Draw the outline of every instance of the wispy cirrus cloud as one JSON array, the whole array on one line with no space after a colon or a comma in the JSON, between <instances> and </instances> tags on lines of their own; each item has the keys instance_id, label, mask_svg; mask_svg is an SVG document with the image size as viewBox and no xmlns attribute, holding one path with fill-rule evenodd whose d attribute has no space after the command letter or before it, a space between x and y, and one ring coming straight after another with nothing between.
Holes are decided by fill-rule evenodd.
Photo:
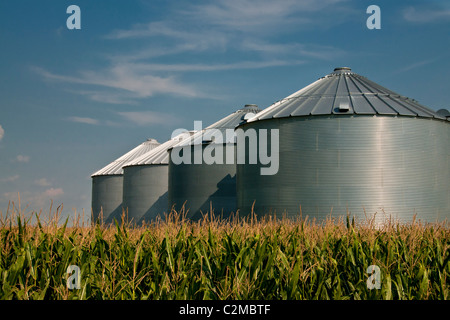
<instances>
[{"instance_id":1,"label":"wispy cirrus cloud","mask_svg":"<svg viewBox=\"0 0 450 320\"><path fill-rule=\"evenodd\" d=\"M142 63L135 64L135 66L142 70L155 71L185 72L201 72L218 71L250 69L256 69L267 68L277 66L282 66L296 64L301 64L305 61L290 61L290 62L279 60L270 60L268 61L241 61L233 63L223 64L164 64Z\"/></svg>"},{"instance_id":2,"label":"wispy cirrus cloud","mask_svg":"<svg viewBox=\"0 0 450 320\"><path fill-rule=\"evenodd\" d=\"M221 0L210 3L197 5L193 5L181 11L193 21L200 19L206 20L209 24L223 27L229 30L236 30L260 34L275 33L283 32L287 29L293 26L310 25L319 25L324 23L323 19L318 19L318 16L324 17L324 13L331 12L352 12L349 8L344 5L348 0L325 0L321 1L311 0L282 0L278 1L266 0ZM339 16L335 17L335 21L340 18L344 18L342 14ZM315 13L319 13L316 17Z\"/></svg>"},{"instance_id":3,"label":"wispy cirrus cloud","mask_svg":"<svg viewBox=\"0 0 450 320\"><path fill-rule=\"evenodd\" d=\"M432 23L446 21L450 21L450 8L437 7L436 5L431 4L424 7L416 7L410 6L403 9L402 13L403 19L409 22L418 23Z\"/></svg>"},{"instance_id":4,"label":"wispy cirrus cloud","mask_svg":"<svg viewBox=\"0 0 450 320\"><path fill-rule=\"evenodd\" d=\"M304 58L304 61L309 58L324 60L328 60L345 54L345 50L327 45L308 44L292 43L286 43L282 44L278 43L274 43L258 40L249 40L242 43L242 46L244 50L259 52L266 54L274 55L282 57L291 55L293 53ZM284 61L291 64L293 61Z\"/></svg>"},{"instance_id":5,"label":"wispy cirrus cloud","mask_svg":"<svg viewBox=\"0 0 450 320\"><path fill-rule=\"evenodd\" d=\"M20 202L22 208L28 207L31 210L38 210L43 208L49 205L52 200L60 200L64 193L63 188L49 188L43 191L32 191L26 190L19 192L5 192L0 195L0 200L7 202L12 201L17 208Z\"/></svg>"},{"instance_id":6,"label":"wispy cirrus cloud","mask_svg":"<svg viewBox=\"0 0 450 320\"><path fill-rule=\"evenodd\" d=\"M84 85L91 87L97 86L103 89L110 89L117 99L120 98L124 103L124 100L131 102L136 99L147 98L159 94L172 94L187 97L195 97L200 95L198 91L191 85L180 83L175 76L165 76L167 77L153 75L137 68L132 64L118 64L104 70L92 71L80 71L78 76L70 76L62 75L50 72L42 68L33 68L34 71L43 77L48 80L55 80L62 82ZM80 89L82 94L87 95L92 99L98 101L109 97L109 93L101 90L87 90ZM112 103L118 102L106 99L101 102Z\"/></svg>"},{"instance_id":7,"label":"wispy cirrus cloud","mask_svg":"<svg viewBox=\"0 0 450 320\"><path fill-rule=\"evenodd\" d=\"M126 112L117 112L118 115L131 122L135 124L140 126L154 124L163 124L172 126L181 122L178 117L164 113L152 111L128 111Z\"/></svg>"},{"instance_id":8,"label":"wispy cirrus cloud","mask_svg":"<svg viewBox=\"0 0 450 320\"><path fill-rule=\"evenodd\" d=\"M5 178L0 179L1 182L12 182L16 181L21 177L18 175L12 175L14 176L10 176Z\"/></svg>"},{"instance_id":9,"label":"wispy cirrus cloud","mask_svg":"<svg viewBox=\"0 0 450 320\"><path fill-rule=\"evenodd\" d=\"M58 197L64 194L64 192L62 188L50 188L46 190L42 193L42 196L50 198Z\"/></svg>"},{"instance_id":10,"label":"wispy cirrus cloud","mask_svg":"<svg viewBox=\"0 0 450 320\"><path fill-rule=\"evenodd\" d=\"M15 159L15 161L21 163L25 163L29 162L30 158L29 156L23 155L17 155Z\"/></svg>"},{"instance_id":11,"label":"wispy cirrus cloud","mask_svg":"<svg viewBox=\"0 0 450 320\"><path fill-rule=\"evenodd\" d=\"M69 121L73 122L86 124L93 125L98 125L99 123L99 121L95 119L87 117L83 117L74 116L67 118Z\"/></svg>"},{"instance_id":12,"label":"wispy cirrus cloud","mask_svg":"<svg viewBox=\"0 0 450 320\"><path fill-rule=\"evenodd\" d=\"M412 63L398 70L397 73L407 72L408 71L413 70L420 67L425 66L434 62L438 60L437 58L432 58L434 59L427 59Z\"/></svg>"},{"instance_id":13,"label":"wispy cirrus cloud","mask_svg":"<svg viewBox=\"0 0 450 320\"><path fill-rule=\"evenodd\" d=\"M111 120L105 119L96 119L89 117L85 117L73 116L71 117L65 118L65 120L76 123L98 126L120 126L121 124L117 122Z\"/></svg>"},{"instance_id":14,"label":"wispy cirrus cloud","mask_svg":"<svg viewBox=\"0 0 450 320\"><path fill-rule=\"evenodd\" d=\"M232 70L257 69L280 66L304 64L304 60L294 60L290 61L280 60L267 60L265 61L242 61L220 64L205 64L187 63L175 64L132 62L116 64L109 69L97 72L89 71L81 71L78 76L69 76L53 73L41 68L33 67L34 71L49 81L54 81L90 86L90 90L82 89L77 90L71 87L70 91L86 96L92 100L110 104L136 104L137 100L160 94L171 94L191 98L218 98L215 94L199 89L190 84L184 84L178 81L176 76L154 76L153 74L161 73L208 72ZM98 120L87 117L72 116L68 118L69 121L94 125L101 124ZM94 90L92 86L100 87Z\"/></svg>"},{"instance_id":15,"label":"wispy cirrus cloud","mask_svg":"<svg viewBox=\"0 0 450 320\"><path fill-rule=\"evenodd\" d=\"M42 179L35 180L34 183L39 186L46 187L48 187L52 185L51 182L50 182L45 178L40 178Z\"/></svg>"},{"instance_id":16,"label":"wispy cirrus cloud","mask_svg":"<svg viewBox=\"0 0 450 320\"><path fill-rule=\"evenodd\" d=\"M90 100L110 104L138 104L140 100L160 95L173 95L188 98L201 98L216 99L222 94L208 88L208 83L196 83L187 78L187 73L200 72L216 72L234 70L258 69L303 64L313 59L328 60L345 53L344 51L330 46L323 46L312 43L283 42L284 35L305 26L315 26L322 27L337 24L354 14L348 0L282 0L278 1L266 0L219 0L214 2L200 3L188 3L169 9L166 19L132 25L128 28L115 30L104 36L104 40L120 42L127 41L139 41L140 45L131 50L119 45L115 52L107 52L104 56L110 66L79 71L68 75L55 73L43 68L33 68L45 80L62 83L77 84L66 90L88 97ZM93 119L71 118L72 121L94 125L99 123ZM166 62L162 58L178 55L180 63ZM147 46L142 39L153 39Z\"/></svg>"},{"instance_id":17,"label":"wispy cirrus cloud","mask_svg":"<svg viewBox=\"0 0 450 320\"><path fill-rule=\"evenodd\" d=\"M210 3L189 4L173 11L171 20L167 20L136 24L127 29L115 30L106 36L107 39L120 40L159 37L167 40L163 46L144 48L136 52L123 55L112 55L111 58L121 60L141 60L159 56L191 52L196 53L208 51L222 52L229 51L262 53L275 55L281 53L285 54L289 51L297 60L302 56L307 57L322 58L319 54L311 55L313 45L294 43L283 44L275 40L268 41L272 36L282 35L305 26L317 26L322 27L346 21L349 16L354 16L358 13L347 4L348 0L326 0L322 1L308 0L283 0L279 1L259 0L221 0ZM254 45L248 44L255 41Z\"/></svg>"}]
</instances>

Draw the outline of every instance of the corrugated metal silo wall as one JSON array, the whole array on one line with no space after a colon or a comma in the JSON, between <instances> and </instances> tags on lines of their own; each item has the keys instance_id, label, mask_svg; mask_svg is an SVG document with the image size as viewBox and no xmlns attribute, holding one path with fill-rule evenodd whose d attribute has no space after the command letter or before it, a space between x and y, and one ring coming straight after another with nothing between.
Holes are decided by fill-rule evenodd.
<instances>
[{"instance_id":1,"label":"corrugated metal silo wall","mask_svg":"<svg viewBox=\"0 0 450 320\"><path fill-rule=\"evenodd\" d=\"M123 179L123 175L106 175L104 176L96 176L92 177L92 204L93 222L96 222L100 217L100 222L106 222L112 216L120 216L122 212L122 201ZM102 217L99 216L103 208Z\"/></svg>"},{"instance_id":2,"label":"corrugated metal silo wall","mask_svg":"<svg viewBox=\"0 0 450 320\"><path fill-rule=\"evenodd\" d=\"M143 221L150 222L158 216L164 217L164 213L168 211L168 200L167 196L168 188L168 164L160 165L140 165L124 167L123 192L123 204L124 208L128 209L128 220L139 224Z\"/></svg>"},{"instance_id":3,"label":"corrugated metal silo wall","mask_svg":"<svg viewBox=\"0 0 450 320\"><path fill-rule=\"evenodd\" d=\"M186 201L185 209L190 209L186 216L193 220L197 220L213 208L215 216L220 216L224 218L228 217L232 212L236 212L236 165L233 163L227 165L226 156L228 150L234 153L234 144L219 145L223 150L223 157L222 164L207 164L203 162L202 164L194 164L194 153L197 152L194 146L188 146L184 147L180 154L191 149L191 164L174 164L172 161L172 153L180 148L180 146L169 151L169 191L168 195L169 201L169 209L174 205L175 210L179 210ZM201 152L205 150L206 145L202 145Z\"/></svg>"},{"instance_id":4,"label":"corrugated metal silo wall","mask_svg":"<svg viewBox=\"0 0 450 320\"><path fill-rule=\"evenodd\" d=\"M450 217L450 126L448 122L419 118L379 116L316 116L312 117L295 117L252 122L240 127L246 130L250 128L259 129L279 129L279 172L275 175L260 176L260 165L237 164L237 197L238 207L242 214L249 213L254 200L256 214L263 214L275 211L279 217L286 209L287 215L294 217L300 213L321 219L332 213L333 216L351 214L361 220L365 220L365 212L369 216L377 212L376 219L385 219L387 214L402 221L411 221L415 212L419 220L432 222Z\"/></svg>"}]
</instances>

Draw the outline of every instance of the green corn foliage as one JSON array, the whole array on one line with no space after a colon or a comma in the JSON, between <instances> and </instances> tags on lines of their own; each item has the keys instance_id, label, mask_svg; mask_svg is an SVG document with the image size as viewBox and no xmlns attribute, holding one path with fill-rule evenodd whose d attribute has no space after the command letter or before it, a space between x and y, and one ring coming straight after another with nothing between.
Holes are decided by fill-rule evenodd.
<instances>
[{"instance_id":1,"label":"green corn foliage","mask_svg":"<svg viewBox=\"0 0 450 320\"><path fill-rule=\"evenodd\" d=\"M133 226L123 222L110 226L68 227L68 221L58 227L54 223L43 226L38 216L35 225L20 217L13 221L2 221L0 229L0 299L108 299L238 299L358 300L363 299L409 300L420 299L449 300L449 264L450 232L447 224L423 224L415 222L408 224L390 223L376 228L370 223L357 223L354 219L330 220L320 224L302 219L295 221L269 217L257 219L255 215L242 219L217 220L211 215L198 222L188 221L174 211L163 220L144 226ZM367 286L367 267L375 264L381 269L381 288L369 290ZM68 290L67 285L67 268L71 265L78 265L81 273L80 289Z\"/></svg>"}]
</instances>

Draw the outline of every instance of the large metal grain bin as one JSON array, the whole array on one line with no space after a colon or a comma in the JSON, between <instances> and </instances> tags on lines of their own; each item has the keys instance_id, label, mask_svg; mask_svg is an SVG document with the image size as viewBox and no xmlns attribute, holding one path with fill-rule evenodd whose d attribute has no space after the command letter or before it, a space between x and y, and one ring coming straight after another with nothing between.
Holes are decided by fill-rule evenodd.
<instances>
[{"instance_id":1,"label":"large metal grain bin","mask_svg":"<svg viewBox=\"0 0 450 320\"><path fill-rule=\"evenodd\" d=\"M278 151L279 163L277 174L263 176L260 169L266 167L259 162L255 164L237 164L237 195L238 207L243 214L250 212L253 204L256 214L274 213L294 217L300 214L322 219L329 215L335 216L349 214L363 221L366 217L384 218L388 216L404 221L410 221L416 213L418 218L428 222L450 217L450 119L420 104L416 101L393 92L344 67L335 69L332 73L318 80L297 92L275 103L239 127L244 132L254 129L259 141L264 130L278 130L279 137L278 146L268 146L272 150Z\"/></svg>"},{"instance_id":2,"label":"large metal grain bin","mask_svg":"<svg viewBox=\"0 0 450 320\"><path fill-rule=\"evenodd\" d=\"M147 139L147 140L133 149L98 171L91 175L92 179L92 222L103 222L112 217L120 217L122 213L123 170L123 165L135 158L157 147L160 144L154 139Z\"/></svg>"},{"instance_id":3,"label":"large metal grain bin","mask_svg":"<svg viewBox=\"0 0 450 320\"><path fill-rule=\"evenodd\" d=\"M231 213L236 211L236 165L234 159L235 142L234 129L238 124L245 121L261 111L257 105L247 105L195 134L191 137L170 149L169 168L169 205L179 211L184 204L187 211L187 217L196 221L213 208L215 215L226 217ZM188 161L174 161L175 156L182 157ZM208 155L214 158L208 160Z\"/></svg>"},{"instance_id":4,"label":"large metal grain bin","mask_svg":"<svg viewBox=\"0 0 450 320\"><path fill-rule=\"evenodd\" d=\"M168 213L168 160L169 158L168 149L183 140L191 136L194 132L192 131L179 134L151 151L129 162L123 168L124 172L123 177L123 206L127 211L129 221L139 224L143 222L150 222L154 220L159 216L164 218L164 213Z\"/></svg>"}]
</instances>

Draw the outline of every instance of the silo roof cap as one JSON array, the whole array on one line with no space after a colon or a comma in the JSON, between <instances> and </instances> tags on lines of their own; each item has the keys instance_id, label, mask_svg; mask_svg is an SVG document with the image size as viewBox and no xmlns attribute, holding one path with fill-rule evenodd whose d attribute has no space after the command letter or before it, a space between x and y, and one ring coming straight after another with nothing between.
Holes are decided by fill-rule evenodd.
<instances>
[{"instance_id":1,"label":"silo roof cap","mask_svg":"<svg viewBox=\"0 0 450 320\"><path fill-rule=\"evenodd\" d=\"M351 72L351 68L347 67L336 67L334 70L335 74L337 72L342 72L340 73L347 72Z\"/></svg>"},{"instance_id":2,"label":"silo roof cap","mask_svg":"<svg viewBox=\"0 0 450 320\"><path fill-rule=\"evenodd\" d=\"M336 67L333 72L321 78L300 90L283 99L276 102L269 107L247 121L248 122L278 118L304 116L327 115L341 115L345 114L360 115L378 115L407 116L423 118L431 118L450 121L450 119L420 104L415 100L401 95L382 86L360 75L355 73L348 67Z\"/></svg>"}]
</instances>

